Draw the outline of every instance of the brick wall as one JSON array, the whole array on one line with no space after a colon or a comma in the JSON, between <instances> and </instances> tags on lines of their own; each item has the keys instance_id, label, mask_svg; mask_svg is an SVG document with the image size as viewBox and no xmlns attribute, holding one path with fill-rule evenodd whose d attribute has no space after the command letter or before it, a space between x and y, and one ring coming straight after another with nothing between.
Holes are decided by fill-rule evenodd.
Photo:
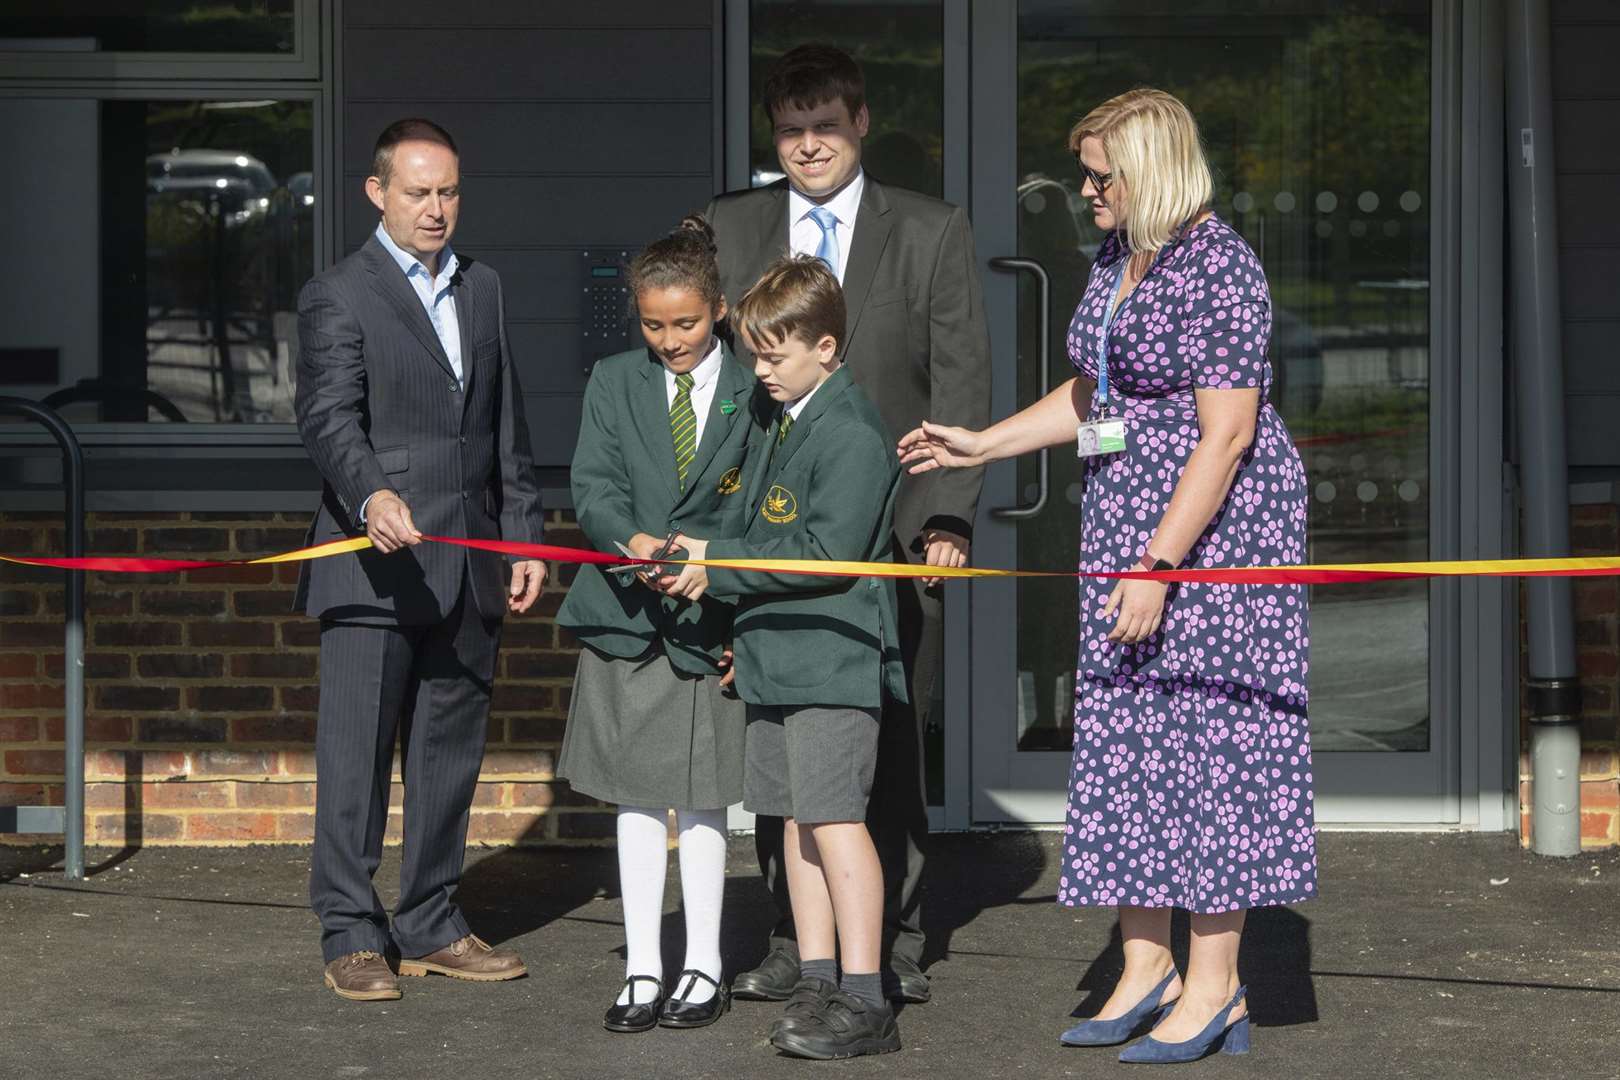
<instances>
[{"instance_id":1,"label":"brick wall","mask_svg":"<svg viewBox=\"0 0 1620 1080\"><path fill-rule=\"evenodd\" d=\"M87 582L87 833L92 844L157 843L309 842L313 821L317 643L315 622L290 612L295 566L237 568L158 576L92 575ZM612 837L612 814L552 778L577 651L553 620L563 589L551 586L533 614L506 624L485 766L473 809L470 838L481 843L590 843ZM0 564L0 805L62 803L62 590L60 573ZM1620 578L1578 579L1574 585L1583 697L1582 833L1585 846L1620 845L1620 756L1616 752L1620 690ZM93 553L242 557L295 547L303 541L304 514L92 514L88 547ZM58 515L9 515L0 518L0 552L49 554L64 550ZM1595 504L1572 509L1573 554L1620 552L1620 506ZM551 513L549 536L561 543L583 543L568 514ZM1530 778L1527 754L1521 756L1521 821L1528 843ZM388 837L398 838L401 788L396 784ZM0 843L38 843L38 836L0 836Z\"/></svg>"},{"instance_id":2,"label":"brick wall","mask_svg":"<svg viewBox=\"0 0 1620 1080\"><path fill-rule=\"evenodd\" d=\"M318 650L317 623L290 611L297 567L283 564L158 575L91 575L87 580L87 841L96 844L306 843L312 838ZM487 751L469 828L471 842L581 843L612 836L613 816L552 778L577 653L553 619L564 592L551 587L529 615L506 620ZM62 573L0 563L0 805L62 803L63 739ZM91 514L87 548L92 553L231 559L301 546L307 514ZM60 515L8 515L0 520L0 554L62 553ZM565 544L581 542L570 517L553 511L547 537ZM402 789L396 783L388 836L398 840ZM37 836L0 836L0 842L39 843Z\"/></svg>"},{"instance_id":3,"label":"brick wall","mask_svg":"<svg viewBox=\"0 0 1620 1080\"><path fill-rule=\"evenodd\" d=\"M1620 700L1620 578L1576 578L1573 583L1578 669L1582 689L1581 832L1583 848L1620 845L1620 759L1617 755L1617 704ZM1620 552L1620 508L1610 503L1571 507L1571 554L1577 556L1609 556ZM1521 839L1527 846L1530 841L1531 779L1527 727L1521 727L1520 783Z\"/></svg>"}]
</instances>

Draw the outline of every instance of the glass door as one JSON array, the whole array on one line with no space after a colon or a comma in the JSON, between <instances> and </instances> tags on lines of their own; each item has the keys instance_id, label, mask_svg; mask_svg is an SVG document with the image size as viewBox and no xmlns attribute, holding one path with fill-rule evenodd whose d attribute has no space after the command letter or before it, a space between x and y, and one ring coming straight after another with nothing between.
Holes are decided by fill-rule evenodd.
<instances>
[{"instance_id":1,"label":"glass door","mask_svg":"<svg viewBox=\"0 0 1620 1080\"><path fill-rule=\"evenodd\" d=\"M1215 211L1251 243L1268 274L1274 305L1273 397L1303 456L1311 487L1309 559L1314 562L1401 561L1444 556L1430 542L1439 449L1431 437L1431 207L1433 18L1428 0L1300 0L1282 9L1250 0L1022 0L1016 5L974 3L971 39L972 214L985 276L996 368L993 415L1006 416L1073 375L1065 345L1067 326L1102 237L1091 223L1065 138L1072 123L1097 103L1134 86L1154 85L1180 96L1198 117L1216 180ZM1433 589L1422 581L1316 589L1311 597L1311 722L1320 821L1440 822L1458 820L1456 718L1435 707ZM1037 580L973 585L972 815L976 822L1061 820L1073 729L1076 592L1067 584ZM979 563L1053 569L1076 565L1081 480L1073 451L1056 449L990 470L976 542Z\"/></svg>"}]
</instances>

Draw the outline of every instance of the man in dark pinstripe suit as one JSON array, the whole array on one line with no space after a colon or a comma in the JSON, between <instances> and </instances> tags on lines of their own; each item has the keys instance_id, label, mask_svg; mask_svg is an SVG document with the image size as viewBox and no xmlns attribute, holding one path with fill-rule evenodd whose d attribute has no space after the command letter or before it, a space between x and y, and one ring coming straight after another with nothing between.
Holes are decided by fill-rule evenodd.
<instances>
[{"instance_id":1,"label":"man in dark pinstripe suit","mask_svg":"<svg viewBox=\"0 0 1620 1080\"><path fill-rule=\"evenodd\" d=\"M326 985L350 1000L388 1000L401 996L390 959L402 975L442 974L480 981L510 980L526 972L516 953L490 947L473 934L452 897L460 878L470 805L482 759L502 617L529 610L545 581L544 563L519 560L506 569L497 555L421 541L424 534L540 542L542 517L518 382L507 342L500 282L494 271L450 251L459 208L459 158L450 134L426 120L403 120L387 128L378 141L367 194L382 215L378 229L362 248L307 284L299 299L300 354L295 408L302 439L325 482L309 540L316 543L366 532L375 549L302 564L297 607L321 621L321 685L317 742L318 790L310 901L322 924ZM388 817L391 766L397 740L406 792L400 894L392 925L373 886Z\"/></svg>"}]
</instances>

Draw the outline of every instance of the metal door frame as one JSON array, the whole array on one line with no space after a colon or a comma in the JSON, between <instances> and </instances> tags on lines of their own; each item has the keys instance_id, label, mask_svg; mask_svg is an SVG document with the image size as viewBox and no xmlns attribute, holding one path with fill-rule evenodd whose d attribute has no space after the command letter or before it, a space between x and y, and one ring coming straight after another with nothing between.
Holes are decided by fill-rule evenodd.
<instances>
[{"instance_id":1,"label":"metal door frame","mask_svg":"<svg viewBox=\"0 0 1620 1080\"><path fill-rule=\"evenodd\" d=\"M1501 119L1498 15L1462 0L1434 0L1432 18L1431 251L1430 466L1432 481L1430 544L1434 558L1496 558L1511 549L1510 498L1503 475L1501 320ZM1319 819L1346 826L1505 829L1517 825L1514 740L1517 725L1513 589L1494 581L1438 582L1430 591L1430 752L1422 754L1335 752L1316 755ZM988 268L989 258L1017 253L1017 209L1007 194L1016 184L1017 5L976 0L970 9L970 202L995 366L992 396L995 417L1008 415L1016 393L1017 280ZM1009 583L974 583L966 665L972 674L969 696L971 824L1059 822L1062 818L1064 752L1020 752L1012 749L1009 680L1016 667L1013 599ZM976 531L975 562L1011 566L1017 554L1014 529L988 518L989 507L1014 501L1014 465L1006 461L990 467ZM965 726L953 708L948 731Z\"/></svg>"}]
</instances>

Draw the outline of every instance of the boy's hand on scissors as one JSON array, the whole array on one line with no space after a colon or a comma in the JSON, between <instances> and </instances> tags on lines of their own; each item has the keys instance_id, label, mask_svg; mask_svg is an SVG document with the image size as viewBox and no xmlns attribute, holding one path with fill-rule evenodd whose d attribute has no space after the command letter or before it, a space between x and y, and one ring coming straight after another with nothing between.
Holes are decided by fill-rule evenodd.
<instances>
[{"instance_id":1,"label":"boy's hand on scissors","mask_svg":"<svg viewBox=\"0 0 1620 1080\"><path fill-rule=\"evenodd\" d=\"M688 564L675 576L667 575L659 579L658 585L667 595L676 596L695 602L703 595L709 584L706 567ZM706 558L707 541L678 535L675 544L685 550L687 559L701 560Z\"/></svg>"}]
</instances>

